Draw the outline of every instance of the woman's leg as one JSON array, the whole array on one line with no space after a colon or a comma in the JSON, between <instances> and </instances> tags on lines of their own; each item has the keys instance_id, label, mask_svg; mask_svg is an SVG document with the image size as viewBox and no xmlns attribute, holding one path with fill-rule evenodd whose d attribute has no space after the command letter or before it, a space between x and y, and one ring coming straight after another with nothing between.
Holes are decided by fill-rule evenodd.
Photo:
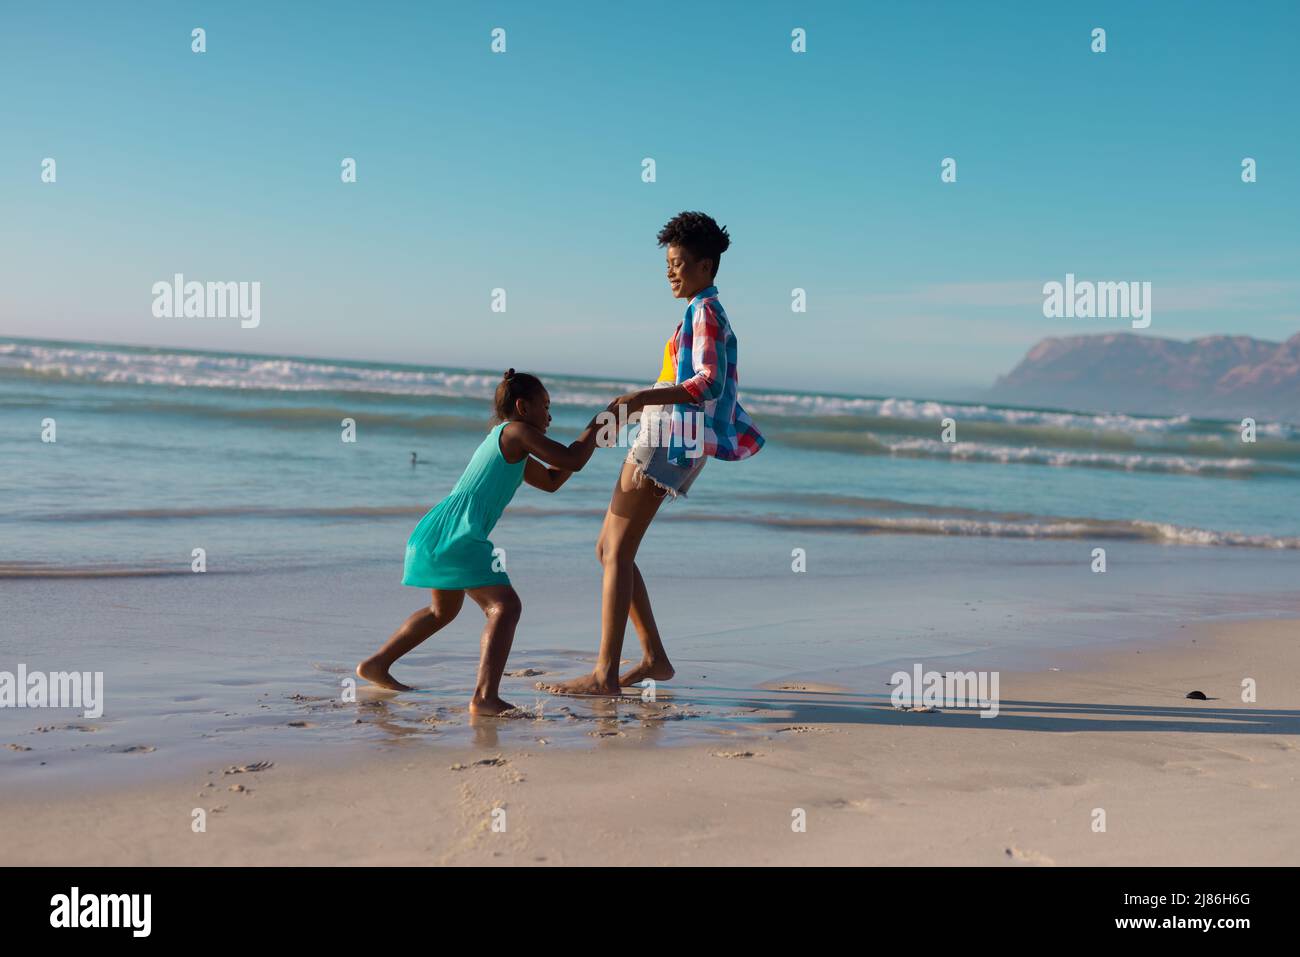
<instances>
[{"instance_id":1,"label":"woman's leg","mask_svg":"<svg viewBox=\"0 0 1300 957\"><path fill-rule=\"evenodd\" d=\"M482 609L487 619L481 641L481 655L475 691L469 706L471 713L493 715L510 710L514 707L499 697L499 685L511 648L516 627L522 611L521 600L510 585L493 585L468 590L469 595Z\"/></svg>"},{"instance_id":2,"label":"woman's leg","mask_svg":"<svg viewBox=\"0 0 1300 957\"><path fill-rule=\"evenodd\" d=\"M675 674L675 670L669 660L654 619L647 588L637 565L633 562L633 575L634 583L631 607L629 616L637 632L642 648L642 661L618 678L621 687L635 686L647 678L659 681L669 681Z\"/></svg>"},{"instance_id":3,"label":"woman's leg","mask_svg":"<svg viewBox=\"0 0 1300 957\"><path fill-rule=\"evenodd\" d=\"M461 590L449 590L433 589L429 606L414 613L405 621L376 654L359 664L356 669L356 674L365 680L390 690L403 691L412 689L392 678L389 669L396 660L410 651L454 619L462 607L465 593Z\"/></svg>"},{"instance_id":4,"label":"woman's leg","mask_svg":"<svg viewBox=\"0 0 1300 957\"><path fill-rule=\"evenodd\" d=\"M574 694L617 695L619 691L618 669L626 626L636 591L637 573L634 560L641 541L662 501L662 494L649 482L638 483L634 465L624 462L603 526L598 551L603 570L601 640L597 663L592 674L566 682L542 686L555 693ZM642 623L654 626L648 598L642 581L645 614L638 613Z\"/></svg>"},{"instance_id":5,"label":"woman's leg","mask_svg":"<svg viewBox=\"0 0 1300 957\"><path fill-rule=\"evenodd\" d=\"M662 642L654 617L647 589L639 568L634 561L633 566L633 593L629 617L637 633L642 649L642 661L619 678L620 687L634 686L646 678L662 681L670 680L675 673ZM606 538L605 530L610 524L612 509L607 511L596 546L597 559L603 564Z\"/></svg>"}]
</instances>

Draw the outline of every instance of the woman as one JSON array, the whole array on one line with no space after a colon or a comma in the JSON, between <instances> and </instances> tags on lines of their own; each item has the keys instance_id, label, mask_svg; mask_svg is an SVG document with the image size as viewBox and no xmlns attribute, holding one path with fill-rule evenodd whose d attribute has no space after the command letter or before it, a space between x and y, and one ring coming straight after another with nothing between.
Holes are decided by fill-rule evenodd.
<instances>
[{"instance_id":1,"label":"woman","mask_svg":"<svg viewBox=\"0 0 1300 957\"><path fill-rule=\"evenodd\" d=\"M710 217L700 212L684 212L673 218L658 234L658 245L666 247L667 277L675 298L688 300L685 317L666 344L662 369L655 387L621 396L629 414L643 412L639 435L621 469L597 544L597 555L603 566L601 645L593 674L557 684L538 684L539 688L561 694L618 695L621 688L649 679L666 681L675 675L653 618L647 587L635 561L638 546L665 497L685 495L709 456L730 462L747 458L761 449L764 440L738 401L737 344L714 284L722 253L730 246L729 234ZM643 654L641 663L619 677L618 668L629 614L640 638Z\"/></svg>"}]
</instances>

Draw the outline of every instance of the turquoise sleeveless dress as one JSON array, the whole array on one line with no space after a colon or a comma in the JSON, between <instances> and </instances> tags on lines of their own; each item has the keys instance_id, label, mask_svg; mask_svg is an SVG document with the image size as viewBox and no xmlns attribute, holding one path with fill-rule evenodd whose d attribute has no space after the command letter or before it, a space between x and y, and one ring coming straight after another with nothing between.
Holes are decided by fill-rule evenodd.
<instances>
[{"instance_id":1,"label":"turquoise sleeveless dress","mask_svg":"<svg viewBox=\"0 0 1300 957\"><path fill-rule=\"evenodd\" d=\"M488 536L522 482L527 456L514 465L506 461L499 447L500 434L506 423L502 423L492 429L477 449L453 490L424 516L407 540L403 585L436 589L463 589L495 585L511 585L505 570L494 571L493 547Z\"/></svg>"}]
</instances>

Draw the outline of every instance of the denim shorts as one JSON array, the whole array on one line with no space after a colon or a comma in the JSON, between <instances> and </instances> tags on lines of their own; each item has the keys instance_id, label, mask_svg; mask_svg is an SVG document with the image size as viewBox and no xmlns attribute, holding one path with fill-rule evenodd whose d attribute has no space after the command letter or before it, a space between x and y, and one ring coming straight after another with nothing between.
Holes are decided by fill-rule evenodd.
<instances>
[{"instance_id":1,"label":"denim shorts","mask_svg":"<svg viewBox=\"0 0 1300 957\"><path fill-rule=\"evenodd\" d=\"M660 442L668 433L667 423L663 421L672 412L672 406L647 406L641 412L641 426L625 460L635 466L638 484L647 480L662 494L674 499L685 495L704 466L707 456L703 454L689 460L687 466L679 466L669 461L667 445L661 444L651 444L655 429L646 427L653 416L664 423L660 426ZM672 386L671 382L661 383L655 387Z\"/></svg>"}]
</instances>

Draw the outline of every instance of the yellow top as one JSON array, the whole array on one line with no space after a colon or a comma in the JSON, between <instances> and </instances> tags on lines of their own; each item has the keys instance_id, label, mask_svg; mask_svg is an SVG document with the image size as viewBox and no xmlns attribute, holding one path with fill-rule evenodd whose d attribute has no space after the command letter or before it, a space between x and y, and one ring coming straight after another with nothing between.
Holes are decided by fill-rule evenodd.
<instances>
[{"instance_id":1,"label":"yellow top","mask_svg":"<svg viewBox=\"0 0 1300 957\"><path fill-rule=\"evenodd\" d=\"M675 350L676 338L675 334L668 339L664 349L663 362L657 381L662 382L670 382L676 384L677 372Z\"/></svg>"}]
</instances>

